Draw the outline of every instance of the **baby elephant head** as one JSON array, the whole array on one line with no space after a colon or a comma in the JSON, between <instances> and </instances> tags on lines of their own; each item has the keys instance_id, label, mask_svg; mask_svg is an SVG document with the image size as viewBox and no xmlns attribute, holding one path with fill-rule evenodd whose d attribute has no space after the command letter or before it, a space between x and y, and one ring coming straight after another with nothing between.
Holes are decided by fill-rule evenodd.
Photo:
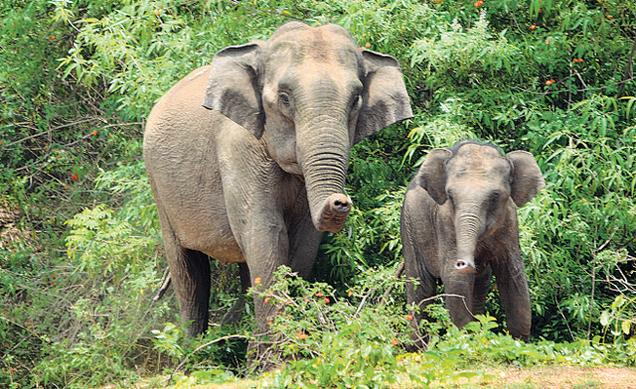
<instances>
[{"instance_id":1,"label":"baby elephant head","mask_svg":"<svg viewBox=\"0 0 636 389\"><path fill-rule=\"evenodd\" d=\"M449 149L436 149L431 151L418 172L419 183L438 204L447 204L454 221L457 255L455 269L459 271L473 272L475 268L474 258L477 245L480 240L493 234L506 223L506 215L531 200L545 184L542 175L533 155L524 151L513 151L504 156L492 145L473 142L461 142Z\"/></svg>"}]
</instances>

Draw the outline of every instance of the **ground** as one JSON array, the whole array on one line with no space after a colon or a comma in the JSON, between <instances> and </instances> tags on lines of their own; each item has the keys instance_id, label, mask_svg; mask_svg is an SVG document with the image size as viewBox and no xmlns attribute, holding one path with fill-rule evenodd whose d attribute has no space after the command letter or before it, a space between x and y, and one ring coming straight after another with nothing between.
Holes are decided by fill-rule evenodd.
<instances>
[{"instance_id":1,"label":"ground","mask_svg":"<svg viewBox=\"0 0 636 389\"><path fill-rule=\"evenodd\" d=\"M604 367L598 367L590 368L574 366L543 366L530 368L503 367L486 369L480 377L468 380L453 387L460 388L474 388L539 389L549 388L570 389L606 388L611 389L636 389L636 369L632 368ZM258 387L259 381L252 379L223 384L195 385L197 386L179 385L178 389L243 389ZM432 385L432 387L449 387L446 385ZM141 384L138 388L144 388L148 386Z\"/></svg>"},{"instance_id":2,"label":"ground","mask_svg":"<svg viewBox=\"0 0 636 389\"><path fill-rule=\"evenodd\" d=\"M636 369L604 367L600 368L591 368L560 366L540 367L520 369L511 367L507 368L494 369L488 372L488 377L479 381L480 386L484 387L505 388L611 388L636 388Z\"/></svg>"}]
</instances>

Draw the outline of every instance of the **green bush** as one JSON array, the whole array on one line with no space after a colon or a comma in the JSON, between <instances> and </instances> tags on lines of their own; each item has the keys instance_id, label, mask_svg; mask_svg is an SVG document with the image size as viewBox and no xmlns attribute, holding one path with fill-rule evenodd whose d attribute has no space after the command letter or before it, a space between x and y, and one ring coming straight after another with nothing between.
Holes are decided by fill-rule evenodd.
<instances>
[{"instance_id":1,"label":"green bush","mask_svg":"<svg viewBox=\"0 0 636 389\"><path fill-rule=\"evenodd\" d=\"M170 295L157 305L150 302L165 269L156 212L141 160L142 123L155 101L179 78L210 61L216 51L228 45L267 37L286 20L301 20L312 25L334 22L348 28L360 44L394 56L401 62L415 114L414 119L386 129L353 147L347 188L356 205L343 231L325 238L316 271L317 284L307 284L287 274L276 288L289 295L285 311L273 324L281 339L281 370L266 377L268 385L380 385L384 382L451 385L480 372L467 363L615 363L633 365L636 306L633 300L636 246L636 81L633 74L636 3L632 0L582 1L488 0L478 7L474 0L386 1L166 1L7 0L0 2L0 164L0 386L97 386L112 383L131 384L146 375L174 373L174 383L219 382L250 373L245 363L246 339L253 323L248 315L238 327L213 327L206 337L184 340ZM488 299L489 314L460 332L449 325L442 308L435 306L437 321L426 324L433 336L427 353L402 355L408 341L402 284L391 276L401 257L399 215L404 189L430 147L445 147L466 137L491 140L507 151L524 148L536 156L548 185L537 198L520 210L521 240L531 289L534 344L521 344L504 335L503 316L496 298ZM219 280L210 299L214 318L230 306L238 289L235 268L213 264ZM315 297L317 291L330 298L328 305ZM340 356L329 363L326 355Z\"/></svg>"}]
</instances>

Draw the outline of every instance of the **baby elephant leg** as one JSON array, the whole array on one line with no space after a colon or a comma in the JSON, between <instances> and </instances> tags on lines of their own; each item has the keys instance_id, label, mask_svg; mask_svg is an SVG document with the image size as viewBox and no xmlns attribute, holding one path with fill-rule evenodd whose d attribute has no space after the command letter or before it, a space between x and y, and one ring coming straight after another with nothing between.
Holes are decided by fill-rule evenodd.
<instances>
[{"instance_id":1,"label":"baby elephant leg","mask_svg":"<svg viewBox=\"0 0 636 389\"><path fill-rule=\"evenodd\" d=\"M495 274L497 286L500 294L501 301L507 317L508 328L511 335L515 338L527 341L529 337L531 328L531 314L530 303L527 279L521 259L513 259L496 265L493 270Z\"/></svg>"},{"instance_id":2,"label":"baby elephant leg","mask_svg":"<svg viewBox=\"0 0 636 389\"><path fill-rule=\"evenodd\" d=\"M442 280L444 284L444 289L446 306L450 314L452 322L457 326L461 328L474 318L474 312L472 312L473 302L473 291L475 279L474 274L466 274L451 270L447 274Z\"/></svg>"},{"instance_id":3,"label":"baby elephant leg","mask_svg":"<svg viewBox=\"0 0 636 389\"><path fill-rule=\"evenodd\" d=\"M479 271L475 277L474 289L473 294L473 313L476 315L485 313L485 306L486 298L489 292L490 288L491 276L492 272L490 266L487 265L483 270Z\"/></svg>"},{"instance_id":4,"label":"baby elephant leg","mask_svg":"<svg viewBox=\"0 0 636 389\"><path fill-rule=\"evenodd\" d=\"M405 267L405 272L407 279L406 287L407 295L407 304L416 306L416 309L410 311L411 326L413 330L412 337L414 344L413 350L420 348L426 348L427 342L427 334L422 332L419 326L421 320L426 318L425 311L426 306L433 302L430 298L435 294L436 286L436 280L425 267L423 258L417 255L414 247L407 241L404 243Z\"/></svg>"}]
</instances>

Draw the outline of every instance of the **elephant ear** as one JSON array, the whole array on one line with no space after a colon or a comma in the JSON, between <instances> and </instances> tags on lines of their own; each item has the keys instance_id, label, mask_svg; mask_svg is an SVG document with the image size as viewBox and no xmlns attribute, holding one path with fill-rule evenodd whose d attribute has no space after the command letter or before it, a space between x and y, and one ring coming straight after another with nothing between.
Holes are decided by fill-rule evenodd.
<instances>
[{"instance_id":1,"label":"elephant ear","mask_svg":"<svg viewBox=\"0 0 636 389\"><path fill-rule=\"evenodd\" d=\"M260 45L257 41L244 45L227 47L218 52L214 58L208 84L202 104L205 108L218 111L239 125L245 128L258 138L262 135L264 124L264 117L261 98L261 89L259 79L259 57Z\"/></svg>"},{"instance_id":2,"label":"elephant ear","mask_svg":"<svg viewBox=\"0 0 636 389\"><path fill-rule=\"evenodd\" d=\"M446 202L447 198L445 186L447 178L446 171L446 162L452 157L452 152L448 149L442 148L444 149L434 149L429 152L418 172L416 179L418 184L427 191L432 198L440 205Z\"/></svg>"},{"instance_id":3,"label":"elephant ear","mask_svg":"<svg viewBox=\"0 0 636 389\"><path fill-rule=\"evenodd\" d=\"M537 163L535 159L531 153L524 151L512 151L505 156L512 163L511 186L511 196L516 205L520 207L532 199L545 185L544 179Z\"/></svg>"},{"instance_id":4,"label":"elephant ear","mask_svg":"<svg viewBox=\"0 0 636 389\"><path fill-rule=\"evenodd\" d=\"M405 86L400 66L397 60L390 56L367 50L362 50L362 56L366 71L363 93L363 100L358 120L355 139L356 143L381 129L395 123L413 116L408 95Z\"/></svg>"}]
</instances>

